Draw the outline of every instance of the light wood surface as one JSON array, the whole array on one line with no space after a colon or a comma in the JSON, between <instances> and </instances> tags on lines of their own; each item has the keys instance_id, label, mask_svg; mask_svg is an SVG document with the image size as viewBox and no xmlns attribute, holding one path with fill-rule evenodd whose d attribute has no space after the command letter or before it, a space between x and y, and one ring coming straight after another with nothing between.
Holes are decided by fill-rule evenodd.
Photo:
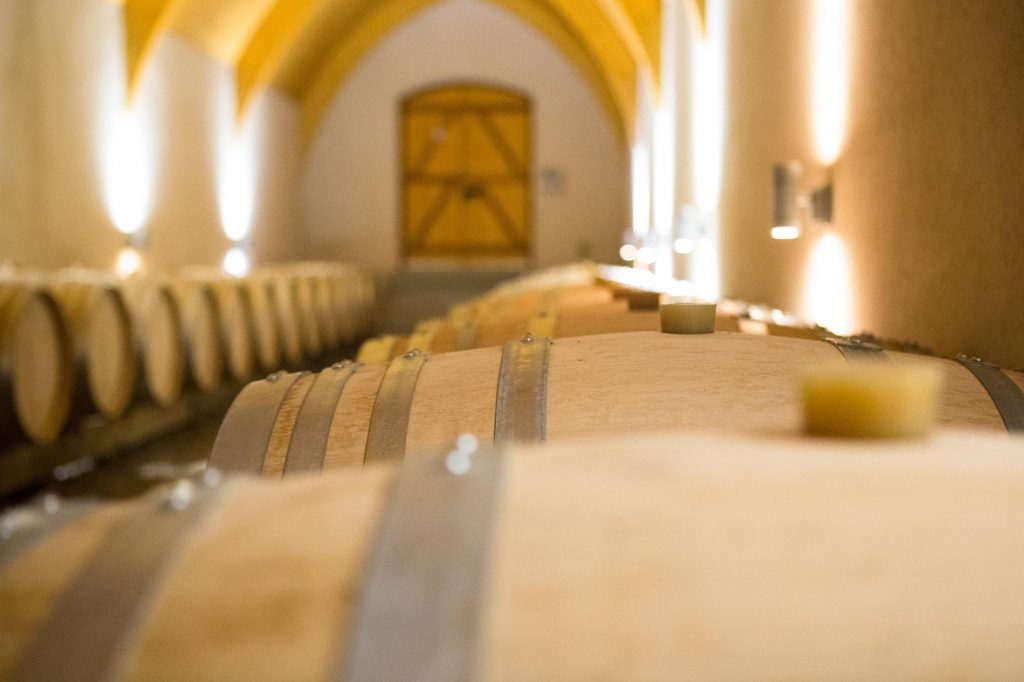
<instances>
[{"instance_id":1,"label":"light wood surface","mask_svg":"<svg viewBox=\"0 0 1024 682\"><path fill-rule=\"evenodd\" d=\"M1017 588L1024 569L1024 442L975 432L943 432L923 441L870 443L806 438L775 429L746 436L695 432L594 439L509 448L503 468L483 595L478 679L794 679L1019 679L1024 672L1024 592ZM177 554L132 637L123 677L141 680L328 680L354 627L353 612L392 485L393 468L373 467L363 471L291 479L280 484L241 483ZM0 577L0 677L9 679L51 606L113 525L134 512L131 506L104 507L21 556ZM433 584L408 599L431 599Z\"/></svg>"}]
</instances>

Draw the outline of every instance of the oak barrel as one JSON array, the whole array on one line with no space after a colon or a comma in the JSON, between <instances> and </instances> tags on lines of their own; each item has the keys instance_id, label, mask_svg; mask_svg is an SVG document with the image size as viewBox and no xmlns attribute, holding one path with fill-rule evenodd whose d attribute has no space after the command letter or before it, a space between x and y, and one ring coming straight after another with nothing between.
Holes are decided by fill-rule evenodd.
<instances>
[{"instance_id":1,"label":"oak barrel","mask_svg":"<svg viewBox=\"0 0 1024 682\"><path fill-rule=\"evenodd\" d=\"M51 293L34 276L19 276L5 281L0 288L0 334L3 345L2 402L2 433L4 444L26 439L39 444L54 442L69 420L75 370L72 344L58 304Z\"/></svg>"},{"instance_id":2,"label":"oak barrel","mask_svg":"<svg viewBox=\"0 0 1024 682\"><path fill-rule=\"evenodd\" d=\"M420 457L400 469L388 466L279 483L233 482L219 489L176 487L171 495L93 511L8 560L0 576L0 678L63 677L150 680L505 679L1020 679L1024 674L1024 591L1018 588L1024 568L1024 442L977 433L947 432L925 441L868 444L806 439L776 432L757 435L670 434L506 447L501 453L477 452L466 467Z\"/></svg>"},{"instance_id":3,"label":"oak barrel","mask_svg":"<svg viewBox=\"0 0 1024 682\"><path fill-rule=\"evenodd\" d=\"M647 331L560 339L526 339L495 348L429 355L410 351L387 364L337 365L318 374L284 375L248 385L235 401L222 424L210 461L215 467L270 476L362 465L366 461L399 457L405 452L436 451L464 431L487 443L495 438L536 440L678 428L706 428L748 432L769 429L798 430L802 424L798 379L806 364L842 358L838 347L823 341L727 333L679 336ZM946 377L939 418L946 425L1006 432L1006 425L987 391L969 370L955 361L888 352L883 355L895 363L922 362L938 365ZM1005 372L1017 386L1024 386L1024 374Z\"/></svg>"},{"instance_id":4,"label":"oak barrel","mask_svg":"<svg viewBox=\"0 0 1024 682\"><path fill-rule=\"evenodd\" d=\"M59 306L53 295L44 288L36 286L26 291L14 331L11 359L12 391L15 410L19 424L29 439L38 444L51 443L57 439L65 427L69 418L75 372L72 342Z\"/></svg>"}]
</instances>

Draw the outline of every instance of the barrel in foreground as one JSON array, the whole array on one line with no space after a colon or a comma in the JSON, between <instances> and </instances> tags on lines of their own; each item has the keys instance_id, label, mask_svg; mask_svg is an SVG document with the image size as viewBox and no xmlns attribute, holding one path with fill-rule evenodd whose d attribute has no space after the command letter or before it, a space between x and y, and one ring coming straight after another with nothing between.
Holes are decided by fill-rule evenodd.
<instances>
[{"instance_id":1,"label":"barrel in foreground","mask_svg":"<svg viewBox=\"0 0 1024 682\"><path fill-rule=\"evenodd\" d=\"M217 468L273 477L345 467L442 449L459 433L470 432L482 442L527 441L686 428L755 432L800 429L802 422L800 380L806 365L833 360L933 365L943 376L945 386L939 397L938 422L948 426L1008 432L1001 408L968 363L887 351L860 344L731 333L684 335L637 332L551 340L532 336L495 348L432 355L409 351L388 363L362 365L343 362L316 375L282 374L249 385L242 391L223 422L210 462ZM1007 383L1018 409L1024 408L1024 374L995 369L998 378Z\"/></svg>"},{"instance_id":2,"label":"barrel in foreground","mask_svg":"<svg viewBox=\"0 0 1024 682\"><path fill-rule=\"evenodd\" d=\"M1024 565L1024 442L986 434L944 431L927 440L866 442L811 438L777 432L756 437L692 433L620 437L475 451L470 441L439 456L412 456L402 469L390 466L270 484L256 481L183 483L141 502L91 511L0 565L0 678L41 680L75 670L78 678L173 679L611 679L750 678L795 679L936 678L1015 679L1024 674L1024 594L1017 587Z\"/></svg>"}]
</instances>

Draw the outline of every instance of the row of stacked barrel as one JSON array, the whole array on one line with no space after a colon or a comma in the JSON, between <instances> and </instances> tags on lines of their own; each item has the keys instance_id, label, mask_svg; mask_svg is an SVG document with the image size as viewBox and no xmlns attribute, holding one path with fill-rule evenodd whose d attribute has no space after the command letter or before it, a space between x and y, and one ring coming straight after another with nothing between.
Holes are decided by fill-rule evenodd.
<instances>
[{"instance_id":1,"label":"row of stacked barrel","mask_svg":"<svg viewBox=\"0 0 1024 682\"><path fill-rule=\"evenodd\" d=\"M128 679L606 679L753 678L804 679L957 677L1015 679L1024 669L1019 575L1023 569L1024 441L1008 437L1015 408L1024 408L1024 374L846 341L734 332L672 334L614 328L612 332L556 339L532 333L481 348L448 352L412 348L382 363L339 362L317 374L284 372L247 385L225 417L207 470L133 503L83 511L43 500L34 512L11 518L16 551L0 556L0 599L16 617L0 621L0 677L40 680L89 670ZM961 428L923 439L856 441L805 436L806 363L836 362L855 378L880 379L869 400L839 386L832 412L873 426L859 435L893 435L886 428L914 411L932 417L914 395L933 391L940 423ZM479 326L536 313L538 301L557 301L560 321L578 307L569 304L595 283L570 267L519 280L471 305ZM923 367L935 381L909 386L888 371ZM456 312L449 337L465 328Z\"/></svg>"},{"instance_id":2,"label":"row of stacked barrel","mask_svg":"<svg viewBox=\"0 0 1024 682\"><path fill-rule=\"evenodd\" d=\"M578 264L544 271L509 282L478 298L454 307L447 317L421 321L410 336L386 335L366 340L356 358L362 362L378 362L390 360L413 348L427 352L445 352L495 346L530 333L539 336L562 338L631 331L657 331L661 329L659 303L675 298L671 293L660 289L657 280L637 275L627 268ZM727 299L718 302L714 330L818 340L834 336L829 330L768 306ZM887 340L881 343L886 349L927 354L928 350L914 343Z\"/></svg>"},{"instance_id":3,"label":"row of stacked barrel","mask_svg":"<svg viewBox=\"0 0 1024 682\"><path fill-rule=\"evenodd\" d=\"M187 268L168 275L118 279L102 272L79 269L43 271L6 267L0 273L0 446L26 440L40 445L54 442L79 416L96 415L116 422L136 403L148 400L164 408L176 404L189 389L211 394L227 382L246 382L257 373L300 368L307 362L364 338L370 329L374 292L373 280L360 269L345 264L299 263L265 267L244 278L227 277L214 268Z\"/></svg>"}]
</instances>

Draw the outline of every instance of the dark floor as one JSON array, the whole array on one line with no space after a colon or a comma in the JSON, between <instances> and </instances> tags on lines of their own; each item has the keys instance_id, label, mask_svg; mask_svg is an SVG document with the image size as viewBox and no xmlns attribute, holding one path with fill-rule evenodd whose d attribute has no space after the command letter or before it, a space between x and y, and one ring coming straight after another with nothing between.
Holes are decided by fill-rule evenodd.
<instances>
[{"instance_id":1,"label":"dark floor","mask_svg":"<svg viewBox=\"0 0 1024 682\"><path fill-rule=\"evenodd\" d=\"M74 461L55 470L49 480L19 492L0 498L0 513L5 508L16 507L53 494L65 500L111 501L139 496L159 484L189 476L204 468L223 417L220 413L166 435L153 442L106 459L85 459Z\"/></svg>"},{"instance_id":2,"label":"dark floor","mask_svg":"<svg viewBox=\"0 0 1024 682\"><path fill-rule=\"evenodd\" d=\"M91 500L108 501L139 496L158 485L192 475L204 468L223 418L241 385L233 384L226 386L214 396L202 399L202 409L193 409L190 416L182 420L180 425L163 431L161 435L140 441L141 445L120 447L101 456L85 454L74 439L64 439L55 446L56 454L24 447L18 455L23 459L39 462L40 467L34 483L17 487L7 486L9 493L0 495L0 511L26 504L52 493L67 500ZM349 346L307 362L301 369L316 371L339 360L353 358L358 346ZM134 429L130 423L122 422L110 423L110 428L126 432L129 440L145 429ZM153 411L153 407L140 406L139 410ZM0 457L12 455L8 452L0 452ZM54 465L44 465L56 458Z\"/></svg>"},{"instance_id":3,"label":"dark floor","mask_svg":"<svg viewBox=\"0 0 1024 682\"><path fill-rule=\"evenodd\" d=\"M191 475L204 468L222 419L221 415L190 426L117 458L98 463L93 470L65 481L56 481L47 486L44 490L66 498L89 496L105 499L118 499L140 495L159 483L174 480Z\"/></svg>"}]
</instances>

